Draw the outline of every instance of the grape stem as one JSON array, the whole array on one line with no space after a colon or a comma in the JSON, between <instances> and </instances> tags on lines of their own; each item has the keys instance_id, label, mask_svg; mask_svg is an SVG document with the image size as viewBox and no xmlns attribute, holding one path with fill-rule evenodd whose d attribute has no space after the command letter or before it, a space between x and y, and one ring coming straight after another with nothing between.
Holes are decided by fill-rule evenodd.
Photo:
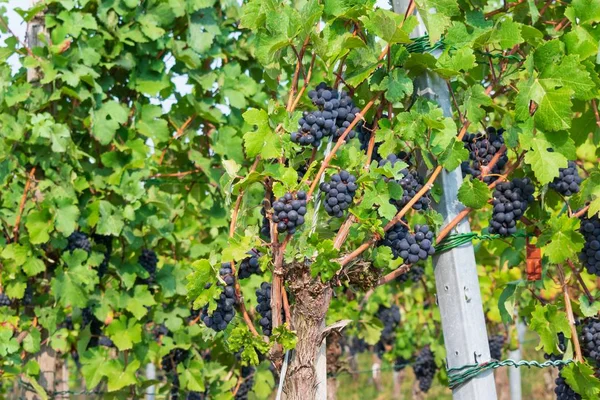
<instances>
[{"instance_id":1,"label":"grape stem","mask_svg":"<svg viewBox=\"0 0 600 400\"><path fill-rule=\"evenodd\" d=\"M166 153L173 141L179 139L185 132L188 127L193 121L196 115L197 114L193 114L178 128L173 121L169 117L169 121L176 130L176 134L171 138L165 147L162 151L158 164L161 165L164 159Z\"/></svg>"},{"instance_id":2,"label":"grape stem","mask_svg":"<svg viewBox=\"0 0 600 400\"><path fill-rule=\"evenodd\" d=\"M570 214L570 217L575 218L579 218L583 216L589 209L590 205L587 205L580 210L574 213Z\"/></svg>"},{"instance_id":3,"label":"grape stem","mask_svg":"<svg viewBox=\"0 0 600 400\"><path fill-rule=\"evenodd\" d=\"M297 62L296 67L294 74L292 86L289 95L287 109L290 110L293 104L294 94L298 87L298 84L300 72L302 72L305 82L307 81L307 76L302 66L302 62L308 43L309 43L310 35L307 35L299 54L296 49L292 44L291 46L297 58Z\"/></svg>"},{"instance_id":4,"label":"grape stem","mask_svg":"<svg viewBox=\"0 0 600 400\"><path fill-rule=\"evenodd\" d=\"M239 283L237 277L234 281L234 288L236 297L238 300L238 306L243 318L252 334L255 336L259 336L259 335L247 311ZM230 222L229 238L234 238L239 211L244 194L244 190L241 190L239 194L233 209L231 223ZM261 157L257 157L248 172L249 174L256 170ZM231 266L232 274L235 278L236 272L235 261L231 259Z\"/></svg>"},{"instance_id":5,"label":"grape stem","mask_svg":"<svg viewBox=\"0 0 600 400\"><path fill-rule=\"evenodd\" d=\"M580 346L579 339L577 332L569 293L568 292L568 286L566 281L562 264L557 264L557 272L561 285L562 290L564 297L565 303L565 307L571 331L571 337L576 355L576 359L579 363L583 363L583 359Z\"/></svg>"},{"instance_id":6,"label":"grape stem","mask_svg":"<svg viewBox=\"0 0 600 400\"><path fill-rule=\"evenodd\" d=\"M518 1L511 3L505 3L503 7L500 8L485 14L485 18L488 19L498 14L503 12L507 12L509 9L517 6L527 1L525 0L518 0Z\"/></svg>"},{"instance_id":7,"label":"grape stem","mask_svg":"<svg viewBox=\"0 0 600 400\"><path fill-rule=\"evenodd\" d=\"M31 187L31 183L34 178L35 171L36 171L35 165L30 171L25 185L23 195L22 195L19 207L19 211L16 217L15 224L13 231L13 242L17 242L18 240L20 223L21 221L28 193Z\"/></svg>"},{"instance_id":8,"label":"grape stem","mask_svg":"<svg viewBox=\"0 0 600 400\"><path fill-rule=\"evenodd\" d=\"M573 262L569 259L567 259L567 263L568 263L577 279L587 298L591 305L594 301L595 301L593 296L591 294L587 286L583 280L579 271L575 266Z\"/></svg>"},{"instance_id":9,"label":"grape stem","mask_svg":"<svg viewBox=\"0 0 600 400\"><path fill-rule=\"evenodd\" d=\"M600 116L597 104L596 99L592 99L591 101L593 110L594 112L597 126L600 127Z\"/></svg>"}]
</instances>

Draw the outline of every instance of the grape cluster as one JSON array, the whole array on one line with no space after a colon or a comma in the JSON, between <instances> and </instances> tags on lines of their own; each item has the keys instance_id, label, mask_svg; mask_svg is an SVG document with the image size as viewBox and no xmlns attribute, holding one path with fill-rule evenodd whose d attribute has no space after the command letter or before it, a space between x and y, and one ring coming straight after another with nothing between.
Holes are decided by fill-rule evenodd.
<instances>
[{"instance_id":1,"label":"grape cluster","mask_svg":"<svg viewBox=\"0 0 600 400\"><path fill-rule=\"evenodd\" d=\"M583 234L585 241L584 247L579 255L579 257L589 274L594 274L600 277L600 219L595 215L591 218L584 218L581 223L580 232Z\"/></svg>"},{"instance_id":2,"label":"grape cluster","mask_svg":"<svg viewBox=\"0 0 600 400\"><path fill-rule=\"evenodd\" d=\"M395 280L400 283L404 283L410 280L413 282L419 282L424 273L425 272L423 267L417 265L411 267L408 272L405 273L398 276Z\"/></svg>"},{"instance_id":3,"label":"grape cluster","mask_svg":"<svg viewBox=\"0 0 600 400\"><path fill-rule=\"evenodd\" d=\"M157 263L158 263L158 258L155 252L151 250L147 249L143 249L138 259L139 264L149 273L149 277L147 281L150 283L154 281L155 279Z\"/></svg>"},{"instance_id":4,"label":"grape cluster","mask_svg":"<svg viewBox=\"0 0 600 400\"><path fill-rule=\"evenodd\" d=\"M94 237L95 242L100 245L104 245L105 249L104 253L104 257L101 263L98 268L98 274L99 278L102 278L108 270L110 259L112 252L112 236L98 235L97 233Z\"/></svg>"},{"instance_id":5,"label":"grape cluster","mask_svg":"<svg viewBox=\"0 0 600 400\"><path fill-rule=\"evenodd\" d=\"M501 360L502 356L502 350L504 345L505 339L506 338L502 335L492 335L488 340L491 358L497 360Z\"/></svg>"},{"instance_id":6,"label":"grape cluster","mask_svg":"<svg viewBox=\"0 0 600 400\"><path fill-rule=\"evenodd\" d=\"M295 196L291 193L287 193L282 197L273 203L273 213L272 218L273 222L277 223L277 228L278 232L287 232L289 234L294 234L297 227L301 226L304 222L304 216L307 211L306 207L307 203L307 197L305 191L298 191Z\"/></svg>"},{"instance_id":7,"label":"grape cluster","mask_svg":"<svg viewBox=\"0 0 600 400\"><path fill-rule=\"evenodd\" d=\"M565 379L559 374L558 378L555 381L556 386L554 392L555 390L556 398L558 400L580 400L583 398L579 394L574 391L567 383Z\"/></svg>"},{"instance_id":8,"label":"grape cluster","mask_svg":"<svg viewBox=\"0 0 600 400\"><path fill-rule=\"evenodd\" d=\"M259 324L261 325L264 336L270 336L272 332L272 321L271 298L271 289L272 285L268 282L263 282L260 287L260 288L256 290L257 301L258 303L256 310L261 317Z\"/></svg>"},{"instance_id":9,"label":"grape cluster","mask_svg":"<svg viewBox=\"0 0 600 400\"><path fill-rule=\"evenodd\" d=\"M420 390L423 392L427 392L431 387L436 371L437 367L435 362L434 355L428 345L420 351L416 358L413 368L415 375L419 383Z\"/></svg>"},{"instance_id":10,"label":"grape cluster","mask_svg":"<svg viewBox=\"0 0 600 400\"><path fill-rule=\"evenodd\" d=\"M9 306L12 304L11 299L4 293L0 293L0 307Z\"/></svg>"},{"instance_id":11,"label":"grape cluster","mask_svg":"<svg viewBox=\"0 0 600 400\"><path fill-rule=\"evenodd\" d=\"M157 340L162 336L169 334L169 331L164 324L161 324L154 327L153 334L154 338ZM198 312L197 309L196 312Z\"/></svg>"},{"instance_id":12,"label":"grape cluster","mask_svg":"<svg viewBox=\"0 0 600 400\"><path fill-rule=\"evenodd\" d=\"M28 283L24 292L24 295L22 301L23 305L28 306L33 304L34 288L32 284Z\"/></svg>"},{"instance_id":13,"label":"grape cluster","mask_svg":"<svg viewBox=\"0 0 600 400\"><path fill-rule=\"evenodd\" d=\"M600 320L593 318L586 318L582 324L580 339L582 352L587 357L595 361L596 365L600 368Z\"/></svg>"},{"instance_id":14,"label":"grape cluster","mask_svg":"<svg viewBox=\"0 0 600 400\"><path fill-rule=\"evenodd\" d=\"M563 353L566 351L566 343L564 334L560 331L557 336L558 336L558 342L559 340L558 348L560 351L560 353L544 354L544 358L547 360L555 361L563 359L564 355Z\"/></svg>"},{"instance_id":15,"label":"grape cluster","mask_svg":"<svg viewBox=\"0 0 600 400\"><path fill-rule=\"evenodd\" d=\"M363 124L357 129L358 133L357 137L360 143L360 149L366 152L368 148L371 137L373 133L373 129L374 127L373 122L369 124ZM372 160L379 162L381 158L378 154L378 148L380 147L380 143L375 143L372 156Z\"/></svg>"},{"instance_id":16,"label":"grape cluster","mask_svg":"<svg viewBox=\"0 0 600 400\"><path fill-rule=\"evenodd\" d=\"M334 90L322 82L317 86L315 90L310 90L308 94L313 104L317 106L320 110L309 112L304 112L302 117L299 121L299 127L298 131L291 134L291 140L294 142L304 146L312 145L314 147L318 147L323 138L331 136L335 139L340 138L360 111L354 104L351 98L346 92ZM348 140L354 138L357 133L351 129L345 139Z\"/></svg>"},{"instance_id":17,"label":"grape cluster","mask_svg":"<svg viewBox=\"0 0 600 400\"><path fill-rule=\"evenodd\" d=\"M509 182L502 182L497 185L493 195L493 209L492 220L490 221L489 232L492 234L498 234L505 236L512 234L516 232L516 223L524 213L528 207L529 203L534 200L533 194L535 190L529 178L516 178Z\"/></svg>"},{"instance_id":18,"label":"grape cluster","mask_svg":"<svg viewBox=\"0 0 600 400\"><path fill-rule=\"evenodd\" d=\"M248 395L254 384L254 378L255 368L246 366L242 367L241 376L243 380L238 389L235 395L234 400L248 400Z\"/></svg>"},{"instance_id":19,"label":"grape cluster","mask_svg":"<svg viewBox=\"0 0 600 400\"><path fill-rule=\"evenodd\" d=\"M180 382L178 373L175 371L172 377L172 385L170 390L169 399L172 400L178 400L179 398Z\"/></svg>"},{"instance_id":20,"label":"grape cluster","mask_svg":"<svg viewBox=\"0 0 600 400\"><path fill-rule=\"evenodd\" d=\"M252 249L248 254L251 255L240 262L238 276L239 279L244 279L249 277L253 274L260 274L261 271L258 258L260 257L260 253L256 250Z\"/></svg>"},{"instance_id":21,"label":"grape cluster","mask_svg":"<svg viewBox=\"0 0 600 400\"><path fill-rule=\"evenodd\" d=\"M217 303L217 307L212 315L208 315L208 305L203 308L201 318L207 327L211 328L217 332L225 330L229 323L235 316L235 308L236 301L234 285L235 280L232 274L231 263L223 263L219 272L221 277L225 283L225 285ZM216 285L222 286L222 284L219 280ZM207 284L206 288L209 288L211 284Z\"/></svg>"},{"instance_id":22,"label":"grape cluster","mask_svg":"<svg viewBox=\"0 0 600 400\"><path fill-rule=\"evenodd\" d=\"M363 338L353 337L351 341L350 342L350 354L353 355L357 354L362 353L368 350L368 345Z\"/></svg>"},{"instance_id":23,"label":"grape cluster","mask_svg":"<svg viewBox=\"0 0 600 400\"><path fill-rule=\"evenodd\" d=\"M342 217L345 210L349 208L357 189L356 177L344 170L332 175L330 181L321 183L320 188L325 194L325 203L324 208L329 215L338 218Z\"/></svg>"},{"instance_id":24,"label":"grape cluster","mask_svg":"<svg viewBox=\"0 0 600 400\"><path fill-rule=\"evenodd\" d=\"M87 307L81 310L82 327L89 326L91 337L87 347L90 348L94 348L98 346L100 338L102 335L102 329L103 323L96 318L91 307Z\"/></svg>"},{"instance_id":25,"label":"grape cluster","mask_svg":"<svg viewBox=\"0 0 600 400\"><path fill-rule=\"evenodd\" d=\"M397 222L391 229L387 231L384 238L380 243L391 248L394 258L401 257L405 264L412 264L416 263L420 260L426 260L428 256L432 255L436 252L433 243L433 234L428 225L416 225L414 234L408 232L408 228L401 222Z\"/></svg>"},{"instance_id":26,"label":"grape cluster","mask_svg":"<svg viewBox=\"0 0 600 400\"><path fill-rule=\"evenodd\" d=\"M548 186L553 189L560 194L566 196L570 196L579 192L580 188L579 186L582 181L582 179L579 175L575 161L568 161L568 168L559 168L559 176L552 181Z\"/></svg>"},{"instance_id":27,"label":"grape cluster","mask_svg":"<svg viewBox=\"0 0 600 400\"><path fill-rule=\"evenodd\" d=\"M423 181L416 171L415 171L406 168L400 171L403 176L397 183L402 187L403 191L402 198L390 201L400 210L423 188ZM403 152L399 155L391 154L387 156L387 158L379 161L379 166L382 167L390 162L393 167L398 162L404 160L408 156ZM424 210L428 209L431 202L429 191L417 201L413 204L412 208L416 210Z\"/></svg>"},{"instance_id":28,"label":"grape cluster","mask_svg":"<svg viewBox=\"0 0 600 400\"><path fill-rule=\"evenodd\" d=\"M179 348L175 348L163 357L161 361L161 368L167 373L171 372L176 371L177 365L185 360L189 354L188 350L186 350Z\"/></svg>"},{"instance_id":29,"label":"grape cluster","mask_svg":"<svg viewBox=\"0 0 600 400\"><path fill-rule=\"evenodd\" d=\"M469 174L476 178L480 177L481 173L481 167L487 166L496 154L504 144L503 129L497 130L489 126L484 134L466 134L463 138L464 146L469 152L470 161L464 161L461 166L463 174ZM482 180L488 184L493 182L499 178L495 176L500 174L508 161L507 153L503 153L499 158L497 162L488 173Z\"/></svg>"},{"instance_id":30,"label":"grape cluster","mask_svg":"<svg viewBox=\"0 0 600 400\"><path fill-rule=\"evenodd\" d=\"M91 252L91 244L89 239L86 234L81 232L75 231L67 238L68 243L66 250L71 252L77 249L81 249L89 253Z\"/></svg>"},{"instance_id":31,"label":"grape cluster","mask_svg":"<svg viewBox=\"0 0 600 400\"><path fill-rule=\"evenodd\" d=\"M186 396L186 400L205 400L206 397L205 396L203 393L199 392L191 391L193 392L188 392Z\"/></svg>"},{"instance_id":32,"label":"grape cluster","mask_svg":"<svg viewBox=\"0 0 600 400\"><path fill-rule=\"evenodd\" d=\"M397 305L393 305L390 307L380 306L376 315L378 319L382 322L384 327L378 342L375 346L375 351L381 358L386 351L386 347L393 345L395 338L395 332L399 325L401 320L400 310Z\"/></svg>"},{"instance_id":33,"label":"grape cluster","mask_svg":"<svg viewBox=\"0 0 600 400\"><path fill-rule=\"evenodd\" d=\"M382 322L384 327L381 333L380 341L386 344L392 344L394 340L395 336L395 331L399 325L401 320L401 316L400 311L397 305L394 304L390 307L380 306L377 313L377 318Z\"/></svg>"},{"instance_id":34,"label":"grape cluster","mask_svg":"<svg viewBox=\"0 0 600 400\"><path fill-rule=\"evenodd\" d=\"M98 340L98 345L101 346L108 347L110 348L115 347L113 341L109 338L107 336L101 335Z\"/></svg>"}]
</instances>

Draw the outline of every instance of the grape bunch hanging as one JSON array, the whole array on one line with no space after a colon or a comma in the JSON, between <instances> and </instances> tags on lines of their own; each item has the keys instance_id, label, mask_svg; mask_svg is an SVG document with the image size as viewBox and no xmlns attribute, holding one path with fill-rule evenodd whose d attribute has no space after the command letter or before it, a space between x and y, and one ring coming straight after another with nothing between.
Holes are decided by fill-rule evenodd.
<instances>
[{"instance_id":1,"label":"grape bunch hanging","mask_svg":"<svg viewBox=\"0 0 600 400\"><path fill-rule=\"evenodd\" d=\"M258 303L256 309L257 313L261 316L259 323L261 325L264 336L270 336L272 332L272 320L271 297L271 289L272 285L268 282L263 282L260 287L256 290L257 302Z\"/></svg>"},{"instance_id":2,"label":"grape bunch hanging","mask_svg":"<svg viewBox=\"0 0 600 400\"><path fill-rule=\"evenodd\" d=\"M555 388L556 400L580 400L583 398L571 388L561 374L555 380L556 387Z\"/></svg>"},{"instance_id":3,"label":"grape bunch hanging","mask_svg":"<svg viewBox=\"0 0 600 400\"><path fill-rule=\"evenodd\" d=\"M593 318L586 318L582 324L580 339L581 349L584 355L594 361L597 367L600 367L600 320Z\"/></svg>"},{"instance_id":4,"label":"grape bunch hanging","mask_svg":"<svg viewBox=\"0 0 600 400\"><path fill-rule=\"evenodd\" d=\"M235 395L235 400L248 400L248 395L254 384L254 380L255 368L247 366L243 366L241 372L241 379L243 379Z\"/></svg>"},{"instance_id":5,"label":"grape bunch hanging","mask_svg":"<svg viewBox=\"0 0 600 400\"><path fill-rule=\"evenodd\" d=\"M553 189L560 194L566 196L570 196L579 192L582 179L578 172L576 163L573 161L568 161L568 168L559 168L559 176L554 179L548 186Z\"/></svg>"},{"instance_id":6,"label":"grape bunch hanging","mask_svg":"<svg viewBox=\"0 0 600 400\"><path fill-rule=\"evenodd\" d=\"M91 242L86 234L78 231L74 231L67 239L67 245L66 249L69 253L77 249L81 249L89 253L91 252Z\"/></svg>"},{"instance_id":7,"label":"grape bunch hanging","mask_svg":"<svg viewBox=\"0 0 600 400\"><path fill-rule=\"evenodd\" d=\"M434 355L429 346L422 349L418 354L415 361L413 368L416 377L419 382L419 387L421 391L426 393L431 387L437 368L434 357Z\"/></svg>"},{"instance_id":8,"label":"grape bunch hanging","mask_svg":"<svg viewBox=\"0 0 600 400\"><path fill-rule=\"evenodd\" d=\"M414 264L421 260L425 260L431 255L435 254L435 248L433 242L433 234L428 225L416 225L414 234L409 232L405 222L397 222L391 229L387 231L384 238L380 244L391 248L394 258L402 257L404 264Z\"/></svg>"},{"instance_id":9,"label":"grape bunch hanging","mask_svg":"<svg viewBox=\"0 0 600 400\"><path fill-rule=\"evenodd\" d=\"M147 280L148 283L154 282L156 274L156 270L158 261L158 257L154 251L147 249L142 249L141 254L138 259L139 264L148 272L149 276Z\"/></svg>"},{"instance_id":10,"label":"grape bunch hanging","mask_svg":"<svg viewBox=\"0 0 600 400\"><path fill-rule=\"evenodd\" d=\"M463 138L464 146L469 152L469 161L465 161L461 164L461 168L464 175L468 174L478 179L482 173L481 168L488 165L504 144L503 129L497 130L489 126L484 134L466 134ZM509 160L505 151L499 158L495 165L487 173L483 180L487 184L491 183L498 179L498 176L502 171Z\"/></svg>"},{"instance_id":11,"label":"grape bunch hanging","mask_svg":"<svg viewBox=\"0 0 600 400\"><path fill-rule=\"evenodd\" d=\"M503 236L507 236L513 234L517 231L516 222L522 217L528 206L534 199L533 194L535 190L529 178L516 178L511 181L499 183L496 187L493 194L493 207L492 220L490 221L489 232L493 234L499 234Z\"/></svg>"},{"instance_id":12,"label":"grape bunch hanging","mask_svg":"<svg viewBox=\"0 0 600 400\"><path fill-rule=\"evenodd\" d=\"M247 278L254 274L260 274L261 270L260 269L259 261L260 253L254 249L247 253L250 255L250 256L241 261L238 271L238 278L243 279Z\"/></svg>"},{"instance_id":13,"label":"grape bunch hanging","mask_svg":"<svg viewBox=\"0 0 600 400\"><path fill-rule=\"evenodd\" d=\"M584 265L588 273L600 276L600 220L596 214L591 218L584 218L581 223L580 231L583 235L585 240L584 247L578 256Z\"/></svg>"},{"instance_id":14,"label":"grape bunch hanging","mask_svg":"<svg viewBox=\"0 0 600 400\"><path fill-rule=\"evenodd\" d=\"M501 360L502 356L502 350L504 345L505 339L506 338L502 335L492 335L488 340L491 358L497 360Z\"/></svg>"},{"instance_id":15,"label":"grape bunch hanging","mask_svg":"<svg viewBox=\"0 0 600 400\"><path fill-rule=\"evenodd\" d=\"M356 114L360 112L359 108L355 107L351 97L344 91L339 92L333 89L323 82L314 89L308 92L309 97L318 110L309 112L305 111L299 121L299 130L291 133L291 138L292 142L297 143L303 146L309 146L318 147L324 137L332 136L334 140L339 138L350 125L355 118ZM346 141L356 136L356 132L352 129L346 137Z\"/></svg>"},{"instance_id":16,"label":"grape bunch hanging","mask_svg":"<svg viewBox=\"0 0 600 400\"><path fill-rule=\"evenodd\" d=\"M564 356L564 352L566 351L566 339L563 332L559 332L557 336L559 341L558 346L559 353L544 354L544 358L547 360L555 361L560 360L562 360Z\"/></svg>"},{"instance_id":17,"label":"grape bunch hanging","mask_svg":"<svg viewBox=\"0 0 600 400\"><path fill-rule=\"evenodd\" d=\"M286 232L291 235L295 233L297 227L301 226L304 222L304 216L307 211L306 207L307 203L307 197L305 191L298 191L295 195L289 192L273 203L273 213L272 218L273 222L277 223L277 229L279 233Z\"/></svg>"},{"instance_id":18,"label":"grape bunch hanging","mask_svg":"<svg viewBox=\"0 0 600 400\"><path fill-rule=\"evenodd\" d=\"M344 170L332 175L330 181L321 183L320 188L325 194L325 203L324 208L329 215L338 218L343 217L345 210L349 208L357 189L356 177Z\"/></svg>"},{"instance_id":19,"label":"grape bunch hanging","mask_svg":"<svg viewBox=\"0 0 600 400\"><path fill-rule=\"evenodd\" d=\"M401 316L400 311L397 305L393 304L391 307L387 307L380 305L376 315L383 325L384 326L379 340L375 347L377 353L381 357L386 350L386 346L392 346L396 338L395 332L401 321Z\"/></svg>"},{"instance_id":20,"label":"grape bunch hanging","mask_svg":"<svg viewBox=\"0 0 600 400\"><path fill-rule=\"evenodd\" d=\"M415 197L419 191L423 190L423 181L416 171L405 168L399 172L404 176L398 180L398 184L403 188L402 198L395 200L391 200L391 203L395 205L398 210L400 210L409 203L409 201ZM379 166L382 167L388 163L393 166L398 162L402 161L408 157L404 153L398 154L400 155L391 154L379 161ZM427 210L431 202L429 195L429 190L421 198L412 205L413 210Z\"/></svg>"},{"instance_id":21,"label":"grape bunch hanging","mask_svg":"<svg viewBox=\"0 0 600 400\"><path fill-rule=\"evenodd\" d=\"M235 308L236 302L234 284L235 280L232 271L231 264L228 262L222 264L219 272L221 277L225 284L218 300L217 301L217 307L209 316L208 309L208 305L204 307L201 316L202 320L206 326L218 332L225 330L234 317L235 315ZM221 287L223 284L218 280L217 285ZM206 288L210 288L211 284L207 284Z\"/></svg>"}]
</instances>

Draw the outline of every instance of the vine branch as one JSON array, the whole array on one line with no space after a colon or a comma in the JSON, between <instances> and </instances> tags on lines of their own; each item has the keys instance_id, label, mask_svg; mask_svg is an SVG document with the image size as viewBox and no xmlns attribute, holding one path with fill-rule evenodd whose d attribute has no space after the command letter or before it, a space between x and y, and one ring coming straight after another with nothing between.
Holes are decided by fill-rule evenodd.
<instances>
[{"instance_id":1,"label":"vine branch","mask_svg":"<svg viewBox=\"0 0 600 400\"><path fill-rule=\"evenodd\" d=\"M16 215L15 225L13 229L13 241L16 242L18 241L19 229L28 193L30 189L32 180L34 179L34 175L37 167L33 167L30 171L25 185L23 194L20 201L18 214Z\"/></svg>"}]
</instances>

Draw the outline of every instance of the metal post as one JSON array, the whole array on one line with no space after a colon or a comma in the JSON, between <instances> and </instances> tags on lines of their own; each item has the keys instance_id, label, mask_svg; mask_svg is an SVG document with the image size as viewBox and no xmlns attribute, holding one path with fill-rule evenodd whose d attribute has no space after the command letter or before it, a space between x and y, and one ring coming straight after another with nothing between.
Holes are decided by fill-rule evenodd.
<instances>
[{"instance_id":1,"label":"metal post","mask_svg":"<svg viewBox=\"0 0 600 400\"><path fill-rule=\"evenodd\" d=\"M511 400L521 400L522 396L521 375L520 369L516 367L511 367L509 370L509 378L510 396ZM524 344L526 327L522 320L518 320L516 326L519 345L516 350L509 351L509 359L516 361L520 361L522 356L521 345Z\"/></svg>"},{"instance_id":2,"label":"metal post","mask_svg":"<svg viewBox=\"0 0 600 400\"><path fill-rule=\"evenodd\" d=\"M327 372L326 349L326 339L323 339L323 343L318 350L316 362L315 366L316 374L317 387L316 388L315 400L327 400ZM322 332L325 328L325 321L323 321L322 326Z\"/></svg>"},{"instance_id":3,"label":"metal post","mask_svg":"<svg viewBox=\"0 0 600 400\"><path fill-rule=\"evenodd\" d=\"M153 363L150 363L146 364L146 378L149 380L155 380L156 378L156 367ZM152 385L146 389L146 400L155 400L155 387L156 386Z\"/></svg>"},{"instance_id":4,"label":"metal post","mask_svg":"<svg viewBox=\"0 0 600 400\"><path fill-rule=\"evenodd\" d=\"M433 258L438 303L440 310L448 368L459 367L468 364L484 362L490 360L490 354L473 247L470 243L446 252ZM443 171L438 179L443 188L443 195L436 209L443 217L446 224L454 218L464 207L457 199L457 194L462 182L462 175L460 167L451 172ZM492 370L472 379L453 391L453 400L496 400L497 396ZM443 110L445 116L452 116L450 96L446 82L435 74L427 73L415 80L416 92L437 102ZM403 14L408 7L408 0L393 0L394 12ZM455 233L470 233L470 225L466 218L455 227ZM419 25L412 34L420 37L427 32L422 20ZM438 57L439 53L433 55Z\"/></svg>"}]
</instances>

